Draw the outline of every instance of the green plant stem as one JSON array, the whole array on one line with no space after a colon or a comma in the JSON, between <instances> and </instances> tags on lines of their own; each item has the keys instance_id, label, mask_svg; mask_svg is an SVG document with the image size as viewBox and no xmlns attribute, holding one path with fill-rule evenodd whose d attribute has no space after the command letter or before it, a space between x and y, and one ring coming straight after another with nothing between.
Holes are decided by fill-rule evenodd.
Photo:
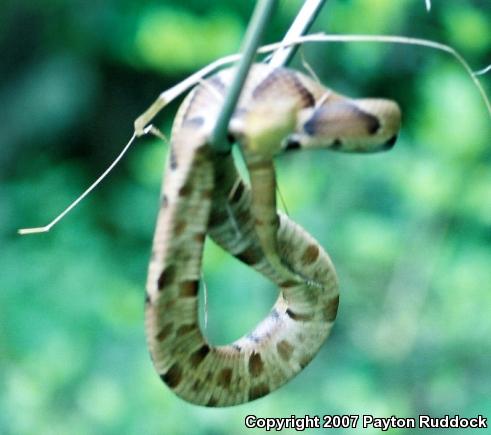
<instances>
[{"instance_id":1,"label":"green plant stem","mask_svg":"<svg viewBox=\"0 0 491 435\"><path fill-rule=\"evenodd\" d=\"M267 23L271 20L274 10L277 5L277 0L258 0L255 9L244 38L242 53L242 57L240 61L234 78L232 82L219 115L211 137L211 144L215 151L220 152L228 152L230 145L227 140L227 135L228 125L240 95L241 90L246 79L249 70L255 58L257 49L260 45L262 36Z\"/></svg>"},{"instance_id":2,"label":"green plant stem","mask_svg":"<svg viewBox=\"0 0 491 435\"><path fill-rule=\"evenodd\" d=\"M306 0L288 31L284 37L282 42L286 44L293 40L294 40L308 32L308 31L320 12L327 0ZM288 64L295 54L299 46L296 44L290 46L278 49L273 55L269 63L271 65L275 67L283 66Z\"/></svg>"},{"instance_id":3,"label":"green plant stem","mask_svg":"<svg viewBox=\"0 0 491 435\"><path fill-rule=\"evenodd\" d=\"M230 148L227 138L228 125L238 100L249 70L253 62L265 28L272 16L273 12L277 5L277 0L258 0L244 39L241 59L238 66L236 74L232 82L211 136L211 146L218 152L227 152ZM286 44L306 33L324 5L327 0L306 0L282 41ZM295 43L286 47L281 47L274 54L270 62L271 66L282 66L287 64L294 55L298 47Z\"/></svg>"}]
</instances>

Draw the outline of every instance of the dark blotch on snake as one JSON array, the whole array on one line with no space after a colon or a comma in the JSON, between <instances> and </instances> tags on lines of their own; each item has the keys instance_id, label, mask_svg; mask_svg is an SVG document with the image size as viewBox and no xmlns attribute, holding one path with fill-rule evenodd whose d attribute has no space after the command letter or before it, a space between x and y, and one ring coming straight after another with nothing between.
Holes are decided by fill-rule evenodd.
<instances>
[{"instance_id":1,"label":"dark blotch on snake","mask_svg":"<svg viewBox=\"0 0 491 435\"><path fill-rule=\"evenodd\" d=\"M302 83L294 72L283 68L276 68L268 74L264 80L252 91L252 96L255 100L261 98L274 100L275 98L284 97L286 92L287 97L292 98L294 94L291 91L292 87L295 89L296 93L295 99L299 106L304 108L314 106L315 104L315 99L311 93Z\"/></svg>"},{"instance_id":2,"label":"dark blotch on snake","mask_svg":"<svg viewBox=\"0 0 491 435\"><path fill-rule=\"evenodd\" d=\"M203 117L199 116L194 116L196 117L189 118L184 120L183 125L185 127L197 128L201 127L204 123L205 121Z\"/></svg>"},{"instance_id":3,"label":"dark blotch on snake","mask_svg":"<svg viewBox=\"0 0 491 435\"><path fill-rule=\"evenodd\" d=\"M270 391L270 389L267 384L263 383L257 385L250 388L249 393L249 400L251 401L264 396L268 394Z\"/></svg>"},{"instance_id":4,"label":"dark blotch on snake","mask_svg":"<svg viewBox=\"0 0 491 435\"><path fill-rule=\"evenodd\" d=\"M252 377L257 377L261 375L263 371L264 367L264 364L259 353L252 353L249 359L249 365L248 363L249 373L250 373Z\"/></svg>"},{"instance_id":5,"label":"dark blotch on snake","mask_svg":"<svg viewBox=\"0 0 491 435\"><path fill-rule=\"evenodd\" d=\"M314 136L317 132L318 128L319 119L318 113L319 115L319 109L314 111L313 115L305 122L303 126L303 130L306 134L310 136Z\"/></svg>"},{"instance_id":6,"label":"dark blotch on snake","mask_svg":"<svg viewBox=\"0 0 491 435\"><path fill-rule=\"evenodd\" d=\"M196 297L198 293L199 285L199 281L197 280L187 280L189 281L184 281L179 284L179 290L180 288L179 296L182 297Z\"/></svg>"},{"instance_id":7,"label":"dark blotch on snake","mask_svg":"<svg viewBox=\"0 0 491 435\"><path fill-rule=\"evenodd\" d=\"M182 325L178 328L175 335L179 337L185 335L188 333L197 329L197 325L193 323L194 324L190 324Z\"/></svg>"},{"instance_id":8,"label":"dark blotch on snake","mask_svg":"<svg viewBox=\"0 0 491 435\"><path fill-rule=\"evenodd\" d=\"M172 322L169 322L164 325L156 336L156 340L160 342L164 341L172 332L174 326Z\"/></svg>"},{"instance_id":9,"label":"dark blotch on snake","mask_svg":"<svg viewBox=\"0 0 491 435\"><path fill-rule=\"evenodd\" d=\"M163 374L160 376L164 383L166 383L170 388L174 388L178 386L181 381L182 377L182 370L178 363L174 363L165 374Z\"/></svg>"},{"instance_id":10,"label":"dark blotch on snake","mask_svg":"<svg viewBox=\"0 0 491 435\"><path fill-rule=\"evenodd\" d=\"M301 258L301 260L304 265L308 265L314 263L317 259L319 255L319 249L317 245L312 244L307 247L304 252Z\"/></svg>"},{"instance_id":11,"label":"dark blotch on snake","mask_svg":"<svg viewBox=\"0 0 491 435\"><path fill-rule=\"evenodd\" d=\"M277 350L277 351L279 355L283 361L287 362L289 361L294 350L294 347L286 340L279 341L276 346Z\"/></svg>"},{"instance_id":12,"label":"dark blotch on snake","mask_svg":"<svg viewBox=\"0 0 491 435\"><path fill-rule=\"evenodd\" d=\"M240 118L245 116L248 112L248 110L243 107L237 107L234 111L232 119L233 118Z\"/></svg>"},{"instance_id":13,"label":"dark blotch on snake","mask_svg":"<svg viewBox=\"0 0 491 435\"><path fill-rule=\"evenodd\" d=\"M306 354L301 357L299 363L300 367L303 369L311 362L314 355L310 354Z\"/></svg>"},{"instance_id":14,"label":"dark blotch on snake","mask_svg":"<svg viewBox=\"0 0 491 435\"><path fill-rule=\"evenodd\" d=\"M210 351L210 347L206 344L202 346L192 354L191 355L189 359L190 364L193 368L197 368L205 358L208 354Z\"/></svg>"},{"instance_id":15,"label":"dark blotch on snake","mask_svg":"<svg viewBox=\"0 0 491 435\"><path fill-rule=\"evenodd\" d=\"M327 321L331 322L335 320L337 313L339 302L339 295L337 295L337 296L330 300L326 305L323 310L324 320Z\"/></svg>"},{"instance_id":16,"label":"dark blotch on snake","mask_svg":"<svg viewBox=\"0 0 491 435\"><path fill-rule=\"evenodd\" d=\"M253 342L258 343L260 341L260 337L259 337L251 332L246 335L246 338Z\"/></svg>"},{"instance_id":17,"label":"dark blotch on snake","mask_svg":"<svg viewBox=\"0 0 491 435\"><path fill-rule=\"evenodd\" d=\"M187 183L180 187L178 194L182 197L187 196L191 193L192 189L191 185L188 183Z\"/></svg>"},{"instance_id":18,"label":"dark blotch on snake","mask_svg":"<svg viewBox=\"0 0 491 435\"><path fill-rule=\"evenodd\" d=\"M198 380L195 380L192 386L192 390L195 391L199 391L201 388L201 380L197 379Z\"/></svg>"},{"instance_id":19,"label":"dark blotch on snake","mask_svg":"<svg viewBox=\"0 0 491 435\"><path fill-rule=\"evenodd\" d=\"M293 280L288 280L280 283L279 286L283 288L288 288L293 287L299 285L299 283L297 281Z\"/></svg>"},{"instance_id":20,"label":"dark blotch on snake","mask_svg":"<svg viewBox=\"0 0 491 435\"><path fill-rule=\"evenodd\" d=\"M361 109L354 104L348 101L341 101L317 108L308 120L304 123L303 128L304 132L310 136L326 134L336 129L336 123L344 118L351 117L356 120L358 130L361 126L370 135L376 134L379 130L381 125L377 117Z\"/></svg>"},{"instance_id":21,"label":"dark blotch on snake","mask_svg":"<svg viewBox=\"0 0 491 435\"><path fill-rule=\"evenodd\" d=\"M182 220L178 220L180 221L176 221L174 227L174 234L177 236L181 235L184 231L187 225L186 221Z\"/></svg>"},{"instance_id":22,"label":"dark blotch on snake","mask_svg":"<svg viewBox=\"0 0 491 435\"><path fill-rule=\"evenodd\" d=\"M232 377L232 373L233 373L231 368L223 368L219 373L217 377L217 384L223 388L227 390L230 386Z\"/></svg>"},{"instance_id":23,"label":"dark blotch on snake","mask_svg":"<svg viewBox=\"0 0 491 435\"><path fill-rule=\"evenodd\" d=\"M170 153L169 158L170 164L170 168L173 170L177 169L178 163L177 165L177 160L175 152L173 147L171 144L170 149Z\"/></svg>"},{"instance_id":24,"label":"dark blotch on snake","mask_svg":"<svg viewBox=\"0 0 491 435\"><path fill-rule=\"evenodd\" d=\"M292 80L295 87L301 96L302 100L302 106L303 108L310 107L314 106L316 102L314 97L311 92L307 89L299 79L296 73L292 73Z\"/></svg>"},{"instance_id":25,"label":"dark blotch on snake","mask_svg":"<svg viewBox=\"0 0 491 435\"><path fill-rule=\"evenodd\" d=\"M274 308L271 310L270 317L274 320L278 320L280 316L276 308Z\"/></svg>"},{"instance_id":26,"label":"dark blotch on snake","mask_svg":"<svg viewBox=\"0 0 491 435\"><path fill-rule=\"evenodd\" d=\"M379 130L381 126L379 121L378 118L372 115L365 112L363 112L366 118L369 133L372 135L376 134L378 130Z\"/></svg>"},{"instance_id":27,"label":"dark blotch on snake","mask_svg":"<svg viewBox=\"0 0 491 435\"><path fill-rule=\"evenodd\" d=\"M161 206L162 208L166 208L168 204L168 199L166 195L164 194L161 199Z\"/></svg>"},{"instance_id":28,"label":"dark blotch on snake","mask_svg":"<svg viewBox=\"0 0 491 435\"><path fill-rule=\"evenodd\" d=\"M251 96L255 99L265 98L269 97L269 98L273 97L275 93L278 93L278 84L282 84L284 80L280 80L288 71L278 68L271 71L254 89ZM266 92L272 92L272 95L270 95Z\"/></svg>"},{"instance_id":29,"label":"dark blotch on snake","mask_svg":"<svg viewBox=\"0 0 491 435\"><path fill-rule=\"evenodd\" d=\"M292 320L299 321L308 321L312 320L313 316L312 314L301 314L293 312L292 310L288 308L286 311L286 313Z\"/></svg>"},{"instance_id":30,"label":"dark blotch on snake","mask_svg":"<svg viewBox=\"0 0 491 435\"><path fill-rule=\"evenodd\" d=\"M210 84L218 91L223 94L226 91L227 87L218 75L215 75L210 78L206 81Z\"/></svg>"},{"instance_id":31,"label":"dark blotch on snake","mask_svg":"<svg viewBox=\"0 0 491 435\"><path fill-rule=\"evenodd\" d=\"M206 233L196 233L194 236L194 240L199 243L203 243L206 237Z\"/></svg>"},{"instance_id":32,"label":"dark blotch on snake","mask_svg":"<svg viewBox=\"0 0 491 435\"><path fill-rule=\"evenodd\" d=\"M250 246L240 253L239 253L235 256L241 261L249 265L253 265L258 263L262 260L263 256L263 255L262 251L258 248L254 246Z\"/></svg>"},{"instance_id":33,"label":"dark blotch on snake","mask_svg":"<svg viewBox=\"0 0 491 435\"><path fill-rule=\"evenodd\" d=\"M214 397L212 395L208 401L205 406L208 407L216 407L217 403L218 405L218 400Z\"/></svg>"},{"instance_id":34,"label":"dark blotch on snake","mask_svg":"<svg viewBox=\"0 0 491 435\"><path fill-rule=\"evenodd\" d=\"M165 286L173 282L175 278L176 270L175 266L171 265L168 265L162 272L159 277L157 282L157 286L158 290L162 290Z\"/></svg>"},{"instance_id":35,"label":"dark blotch on snake","mask_svg":"<svg viewBox=\"0 0 491 435\"><path fill-rule=\"evenodd\" d=\"M375 134L380 130L381 125L377 117L361 109L354 104L346 103L339 103L347 106L348 111L355 116L363 120L366 126L368 132L371 136Z\"/></svg>"}]
</instances>

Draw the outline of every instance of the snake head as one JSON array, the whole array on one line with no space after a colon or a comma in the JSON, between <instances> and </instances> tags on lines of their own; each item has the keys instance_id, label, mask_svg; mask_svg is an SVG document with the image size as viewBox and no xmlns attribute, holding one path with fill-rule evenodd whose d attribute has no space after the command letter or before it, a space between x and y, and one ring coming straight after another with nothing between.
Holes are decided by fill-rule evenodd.
<instances>
[{"instance_id":1,"label":"snake head","mask_svg":"<svg viewBox=\"0 0 491 435\"><path fill-rule=\"evenodd\" d=\"M392 148L395 143L401 124L401 114L398 104L392 101L381 99L361 99L355 100L344 98L339 98L312 109L306 109L302 111L296 133L289 137L285 147L291 149L300 147L311 148L327 148L344 152L353 152L366 153L382 151Z\"/></svg>"}]
</instances>

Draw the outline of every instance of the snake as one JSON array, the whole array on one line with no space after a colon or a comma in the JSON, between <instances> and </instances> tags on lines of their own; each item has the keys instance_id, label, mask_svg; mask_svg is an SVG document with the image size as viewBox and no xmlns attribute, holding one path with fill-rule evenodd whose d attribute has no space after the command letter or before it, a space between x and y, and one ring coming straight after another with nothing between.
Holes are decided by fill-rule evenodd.
<instances>
[{"instance_id":1,"label":"snake","mask_svg":"<svg viewBox=\"0 0 491 435\"><path fill-rule=\"evenodd\" d=\"M323 149L365 153L387 150L393 147L400 128L401 114L396 102L383 99L351 99L324 86L317 80L293 69L272 67L267 64L253 64L228 127L228 140L239 145L250 179L239 174L232 152L216 152L209 143L213 129L235 71L234 67L225 69L205 79L188 94L178 109L172 128L147 278L145 302L145 324L148 347L153 364L162 381L180 398L192 404L211 407L223 407L241 404L263 397L286 383L309 364L329 335L336 317L339 303L338 279L329 255L311 235L276 207L276 182L273 158L280 153L306 149ZM227 252L271 281L278 289L279 295L269 314L254 329L230 344L217 346L208 342L199 325L198 295L202 279L203 248L208 236Z\"/></svg>"}]
</instances>

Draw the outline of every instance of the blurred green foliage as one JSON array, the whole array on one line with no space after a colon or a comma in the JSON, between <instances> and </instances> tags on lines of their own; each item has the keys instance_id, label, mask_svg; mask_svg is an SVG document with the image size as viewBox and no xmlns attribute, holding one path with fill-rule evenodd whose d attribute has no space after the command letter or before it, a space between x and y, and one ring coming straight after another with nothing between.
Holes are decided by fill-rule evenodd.
<instances>
[{"instance_id":1,"label":"blurred green foliage","mask_svg":"<svg viewBox=\"0 0 491 435\"><path fill-rule=\"evenodd\" d=\"M20 238L16 228L47 224L104 169L131 135L133 119L162 91L206 63L237 50L254 3L224 1L106 0L98 2L43 0L2 2L0 81L0 249L0 434L243 434L245 415L274 416L371 413L377 416L462 415L491 414L491 128L486 110L469 78L450 56L424 48L374 44L320 44L307 46L302 52L324 83L352 96L382 96L400 101L405 122L400 140L392 152L373 156L340 155L323 152L296 154L278 159L280 187L292 217L308 229L331 253L341 282L341 304L333 334L311 365L287 386L259 401L229 409L214 410L191 406L177 399L157 378L146 351L143 324L144 285L166 147L156 140L142 139L124 161L98 189L50 233ZM433 2L432 12L427 15L423 0L330 0L314 28L334 33L380 33L424 37L452 44L477 69L491 62L491 3L487 0ZM266 282L207 242L204 274L209 293L208 335L214 343L225 343L242 335L266 314L277 292ZM300 1L283 1L267 33L267 41L279 40L300 6ZM158 119L163 129L168 131L176 104ZM491 86L489 75L482 80L489 93Z\"/></svg>"}]
</instances>

